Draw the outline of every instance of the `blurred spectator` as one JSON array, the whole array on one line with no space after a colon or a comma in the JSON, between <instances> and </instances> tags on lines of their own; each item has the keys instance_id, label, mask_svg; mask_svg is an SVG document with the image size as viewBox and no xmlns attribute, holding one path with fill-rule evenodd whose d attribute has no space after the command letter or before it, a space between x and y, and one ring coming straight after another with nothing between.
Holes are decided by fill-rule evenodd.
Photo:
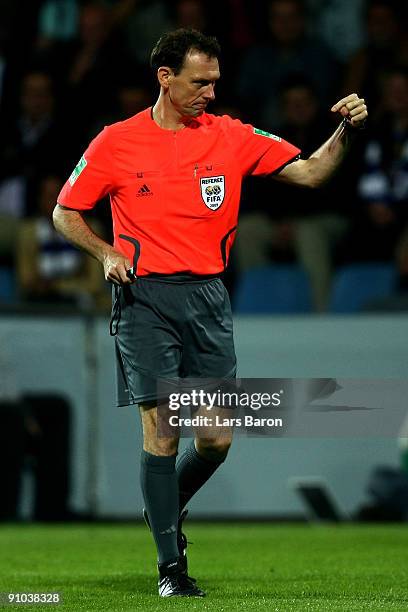
<instances>
[{"instance_id":1,"label":"blurred spectator","mask_svg":"<svg viewBox=\"0 0 408 612\"><path fill-rule=\"evenodd\" d=\"M223 39L222 33L220 38L225 40L226 45L232 54L245 49L254 42L255 36L255 28L257 13L258 4L245 0L227 0L225 3L226 14L225 12L224 38Z\"/></svg>"},{"instance_id":2,"label":"blurred spectator","mask_svg":"<svg viewBox=\"0 0 408 612\"><path fill-rule=\"evenodd\" d=\"M13 118L8 115L2 116L2 147L0 153L0 251L11 256L14 248L17 221L22 217L33 215L35 211L39 178L46 172L59 170L62 163L62 157L69 149L67 139L62 137L62 131L56 117L55 104L52 81L49 75L41 72L30 72L23 78L17 116ZM60 147L63 141L65 148Z\"/></svg>"},{"instance_id":3,"label":"blurred spectator","mask_svg":"<svg viewBox=\"0 0 408 612\"><path fill-rule=\"evenodd\" d=\"M175 11L174 28L193 28L205 32L208 30L208 17L206 13L206 7L202 0L177 0L175 3Z\"/></svg>"},{"instance_id":4,"label":"blurred spectator","mask_svg":"<svg viewBox=\"0 0 408 612\"><path fill-rule=\"evenodd\" d=\"M381 103L383 111L369 133L363 159L364 167L358 185L358 191L362 204L356 217L353 229L347 245L347 254L350 259L377 260L392 260L397 248L397 258L401 274L408 286L408 70L399 68L388 73L384 80L384 91Z\"/></svg>"},{"instance_id":5,"label":"blurred spectator","mask_svg":"<svg viewBox=\"0 0 408 612\"><path fill-rule=\"evenodd\" d=\"M12 79L14 84L19 82L22 75L31 69L32 51L32 46L37 33L38 13L44 0L20 0L17 2L14 0L1 0L0 38L5 40L7 51L7 57L12 69Z\"/></svg>"},{"instance_id":6,"label":"blurred spectator","mask_svg":"<svg viewBox=\"0 0 408 612\"><path fill-rule=\"evenodd\" d=\"M236 240L236 258L238 270L242 271L251 267L266 265L272 261L292 259L294 255L299 263L305 268L310 277L316 310L323 311L326 306L330 291L333 260L336 245L345 233L348 226L346 184L351 178L342 168L342 186L343 198L339 197L335 179L322 190L303 190L267 180L252 179L245 191L243 211ZM296 77L287 82L281 95L284 122L278 134L302 148L302 156L309 157L331 133L332 128L320 106L319 97L314 87L307 79Z\"/></svg>"},{"instance_id":7,"label":"blurred spectator","mask_svg":"<svg viewBox=\"0 0 408 612\"><path fill-rule=\"evenodd\" d=\"M41 183L39 202L39 213L33 218L22 222L19 228L17 250L17 263L18 283L22 299L27 302L56 303L72 303L84 306L91 305L106 307L110 301L99 262L82 253L67 242L55 231L51 219L52 212L63 184L57 176L48 175ZM93 231L99 231L98 224L92 221Z\"/></svg>"},{"instance_id":8,"label":"blurred spectator","mask_svg":"<svg viewBox=\"0 0 408 612\"><path fill-rule=\"evenodd\" d=\"M363 22L363 11L366 4L366 0L355 0L348 2L341 0L305 0L309 10L311 24L313 33L319 35L329 47L335 56L337 60L343 63L350 59L350 56L360 48L362 44L364 35Z\"/></svg>"},{"instance_id":9,"label":"blurred spectator","mask_svg":"<svg viewBox=\"0 0 408 612\"><path fill-rule=\"evenodd\" d=\"M38 48L46 48L56 41L69 41L76 37L78 28L78 19L79 11L78 0L46 0L41 7L39 15L38 34L36 44Z\"/></svg>"},{"instance_id":10,"label":"blurred spectator","mask_svg":"<svg viewBox=\"0 0 408 612\"><path fill-rule=\"evenodd\" d=\"M152 99L151 90L147 87L133 83L129 83L127 84L123 84L119 89L117 94L118 104L118 120L124 120L140 112L152 104Z\"/></svg>"},{"instance_id":11,"label":"blurred spectator","mask_svg":"<svg viewBox=\"0 0 408 612\"><path fill-rule=\"evenodd\" d=\"M118 32L113 30L111 9L103 4L92 2L83 5L80 10L78 36L70 42L55 41L46 49L38 53L37 60L49 70L56 80L59 94L66 116L71 122L71 128L77 135L79 149L89 127L89 122L95 120L95 114L105 114L111 111L118 82L132 67L127 51Z\"/></svg>"},{"instance_id":12,"label":"blurred spectator","mask_svg":"<svg viewBox=\"0 0 408 612\"><path fill-rule=\"evenodd\" d=\"M379 115L382 111L378 106L381 101L384 84L384 76L394 65L403 63L408 67L408 43L404 29L405 23L403 19L403 9L400 3L387 0L370 0L365 19L365 25L367 40L366 44L351 58L346 71L343 93L356 91L363 95L369 102L373 111L377 107Z\"/></svg>"},{"instance_id":13,"label":"blurred spectator","mask_svg":"<svg viewBox=\"0 0 408 612\"><path fill-rule=\"evenodd\" d=\"M200 30L209 35L216 36L223 48L221 69L222 79L217 88L217 99L222 98L225 103L231 103L231 93L235 88L236 75L239 69L239 55L253 40L252 32L246 0L220 0L216 3L205 2L204 0L174 0L170 15L173 28L191 28Z\"/></svg>"},{"instance_id":14,"label":"blurred spectator","mask_svg":"<svg viewBox=\"0 0 408 612\"><path fill-rule=\"evenodd\" d=\"M224 103L218 99L218 95L215 101L211 108L211 113L222 116L223 115L227 115L235 119L240 119L238 120L243 121L243 117L240 108L232 104Z\"/></svg>"},{"instance_id":15,"label":"blurred spectator","mask_svg":"<svg viewBox=\"0 0 408 612\"><path fill-rule=\"evenodd\" d=\"M5 49L5 41L3 37L3 33L0 29L0 107L1 109L4 93L4 89L6 70L7 63Z\"/></svg>"},{"instance_id":16,"label":"blurred spectator","mask_svg":"<svg viewBox=\"0 0 408 612\"><path fill-rule=\"evenodd\" d=\"M130 77L118 86L114 108L112 113L98 117L96 122L91 125L88 135L88 141L93 138L107 125L124 120L140 112L153 104L153 98L151 89L149 86L151 80L150 70L144 81L147 84L143 84L143 76L139 82L140 72L137 81Z\"/></svg>"},{"instance_id":17,"label":"blurred spectator","mask_svg":"<svg viewBox=\"0 0 408 612\"><path fill-rule=\"evenodd\" d=\"M138 64L147 65L149 61L150 51L158 39L164 32L172 29L169 3L162 0L129 0L127 9L128 11L127 18L122 20L128 47L133 58Z\"/></svg>"},{"instance_id":18,"label":"blurred spectator","mask_svg":"<svg viewBox=\"0 0 408 612\"><path fill-rule=\"evenodd\" d=\"M12 41L13 35L13 12L11 0L2 3L0 27L0 116L5 116L3 115L15 106L15 99L14 94L15 82L17 77L18 69L13 63L13 56L16 55L15 46Z\"/></svg>"},{"instance_id":19,"label":"blurred spectator","mask_svg":"<svg viewBox=\"0 0 408 612\"><path fill-rule=\"evenodd\" d=\"M330 51L326 45L316 38L312 39L307 36L307 26L305 9L302 0L270 0L268 21L269 29L268 40L263 44L256 45L245 54L238 80L238 94L252 122L256 121L264 129L274 129L280 122L279 103L277 94L283 82L290 74L295 73L307 76L315 86L323 106L332 104L331 94L336 77L336 65Z\"/></svg>"}]
</instances>

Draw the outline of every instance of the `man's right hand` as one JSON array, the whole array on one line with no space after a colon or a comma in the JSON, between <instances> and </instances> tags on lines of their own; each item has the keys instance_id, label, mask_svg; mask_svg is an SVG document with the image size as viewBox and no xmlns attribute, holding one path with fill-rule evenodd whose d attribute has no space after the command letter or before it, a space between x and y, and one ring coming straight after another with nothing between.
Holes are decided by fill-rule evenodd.
<instances>
[{"instance_id":1,"label":"man's right hand","mask_svg":"<svg viewBox=\"0 0 408 612\"><path fill-rule=\"evenodd\" d=\"M127 258L119 252L112 249L104 255L103 263L105 278L108 281L118 284L130 284L135 281L127 276L127 271L132 268L131 264Z\"/></svg>"}]
</instances>

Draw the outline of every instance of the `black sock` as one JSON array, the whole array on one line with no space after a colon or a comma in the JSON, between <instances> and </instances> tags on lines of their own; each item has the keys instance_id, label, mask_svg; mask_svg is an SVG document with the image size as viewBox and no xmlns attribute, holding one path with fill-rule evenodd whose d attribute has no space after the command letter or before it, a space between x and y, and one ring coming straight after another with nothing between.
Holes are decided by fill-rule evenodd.
<instances>
[{"instance_id":1,"label":"black sock","mask_svg":"<svg viewBox=\"0 0 408 612\"><path fill-rule=\"evenodd\" d=\"M143 450L141 458L141 485L145 503L145 508L147 512L151 528L158 552L158 563L163 563L179 556L177 541L177 528L179 511L178 504L178 485L175 467L176 455L170 456L159 456L153 455Z\"/></svg>"},{"instance_id":2,"label":"black sock","mask_svg":"<svg viewBox=\"0 0 408 612\"><path fill-rule=\"evenodd\" d=\"M225 457L218 461L213 461L209 460L198 453L194 441L185 449L178 462L176 469L178 479L179 493L179 511L181 512L193 495L200 489L216 470L224 461Z\"/></svg>"}]
</instances>

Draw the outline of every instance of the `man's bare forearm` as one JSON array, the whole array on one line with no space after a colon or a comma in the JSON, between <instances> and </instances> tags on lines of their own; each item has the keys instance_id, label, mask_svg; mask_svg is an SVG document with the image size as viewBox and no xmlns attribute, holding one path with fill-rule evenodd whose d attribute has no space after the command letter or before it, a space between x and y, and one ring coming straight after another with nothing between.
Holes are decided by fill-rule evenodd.
<instances>
[{"instance_id":1,"label":"man's bare forearm","mask_svg":"<svg viewBox=\"0 0 408 612\"><path fill-rule=\"evenodd\" d=\"M316 151L307 160L299 160L286 166L276 178L281 181L299 186L315 188L323 185L337 171L346 155L353 137L341 123L331 137Z\"/></svg>"},{"instance_id":2,"label":"man's bare forearm","mask_svg":"<svg viewBox=\"0 0 408 612\"><path fill-rule=\"evenodd\" d=\"M102 263L108 254L113 251L113 247L96 235L83 218L82 214L76 210L69 209L57 204L53 213L53 220L56 230L60 233L70 242L74 245L92 256Z\"/></svg>"},{"instance_id":3,"label":"man's bare forearm","mask_svg":"<svg viewBox=\"0 0 408 612\"><path fill-rule=\"evenodd\" d=\"M320 185L327 181L335 172L341 164L346 154L353 136L363 127L368 115L365 100L356 94L352 94L338 101L331 109L331 112L341 114L343 120L329 140L324 143L307 161L309 163L312 180L314 185Z\"/></svg>"},{"instance_id":4,"label":"man's bare forearm","mask_svg":"<svg viewBox=\"0 0 408 612\"><path fill-rule=\"evenodd\" d=\"M316 151L311 155L307 161L309 165L309 169L312 186L320 186L330 179L334 173L338 170L346 155L353 137L351 133L345 128L342 122L328 140Z\"/></svg>"},{"instance_id":5,"label":"man's bare forearm","mask_svg":"<svg viewBox=\"0 0 408 612\"><path fill-rule=\"evenodd\" d=\"M368 113L364 99L359 98L357 94L352 94L338 102L331 108L331 112L339 112L344 119L329 139L315 152L306 160L298 160L285 166L275 178L286 183L307 187L318 187L324 184L336 171L340 166L346 154L354 134L364 126Z\"/></svg>"},{"instance_id":6,"label":"man's bare forearm","mask_svg":"<svg viewBox=\"0 0 408 612\"><path fill-rule=\"evenodd\" d=\"M103 265L106 280L119 284L128 284L134 281L130 278L127 273L131 266L127 257L116 250L109 244L96 235L83 218L81 212L75 210L69 209L57 204L53 213L53 220L55 228L70 242L96 259Z\"/></svg>"}]
</instances>

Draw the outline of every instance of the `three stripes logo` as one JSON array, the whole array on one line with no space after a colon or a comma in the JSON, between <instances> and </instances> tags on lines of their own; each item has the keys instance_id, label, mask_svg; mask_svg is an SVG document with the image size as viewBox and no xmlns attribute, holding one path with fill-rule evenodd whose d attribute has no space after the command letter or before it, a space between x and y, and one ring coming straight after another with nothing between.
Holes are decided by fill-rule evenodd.
<instances>
[{"instance_id":1,"label":"three stripes logo","mask_svg":"<svg viewBox=\"0 0 408 612\"><path fill-rule=\"evenodd\" d=\"M168 577L165 577L159 584L159 595L162 597L168 597L172 595L173 593L173 588L170 581Z\"/></svg>"},{"instance_id":2,"label":"three stripes logo","mask_svg":"<svg viewBox=\"0 0 408 612\"><path fill-rule=\"evenodd\" d=\"M137 192L136 196L138 197L149 196L153 196L153 194L149 188L146 184L143 184L139 189Z\"/></svg>"}]
</instances>

